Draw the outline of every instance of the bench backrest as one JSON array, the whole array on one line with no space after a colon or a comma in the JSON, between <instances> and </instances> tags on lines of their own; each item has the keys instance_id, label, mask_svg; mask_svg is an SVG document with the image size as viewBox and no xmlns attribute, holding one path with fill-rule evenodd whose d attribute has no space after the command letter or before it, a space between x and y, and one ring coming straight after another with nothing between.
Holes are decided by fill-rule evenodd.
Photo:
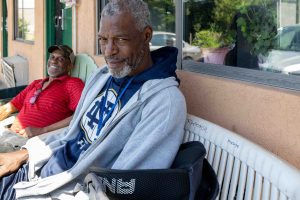
<instances>
[{"instance_id":1,"label":"bench backrest","mask_svg":"<svg viewBox=\"0 0 300 200\"><path fill-rule=\"evenodd\" d=\"M77 54L75 58L74 68L73 68L71 72L71 76L80 78L84 83L90 75L97 67L97 66L93 59L87 54L83 54L85 53L81 54Z\"/></svg>"},{"instance_id":2,"label":"bench backrest","mask_svg":"<svg viewBox=\"0 0 300 200\"><path fill-rule=\"evenodd\" d=\"M296 200L300 199L300 171L285 161L280 159L270 152L242 137L230 131L210 122L191 115L188 115L185 127L185 137L184 142L197 140L203 143L207 151L207 158L209 162L213 167L217 175L220 186L220 192L217 199L238 199L261 199L265 200L272 199L283 199Z\"/></svg>"}]
</instances>

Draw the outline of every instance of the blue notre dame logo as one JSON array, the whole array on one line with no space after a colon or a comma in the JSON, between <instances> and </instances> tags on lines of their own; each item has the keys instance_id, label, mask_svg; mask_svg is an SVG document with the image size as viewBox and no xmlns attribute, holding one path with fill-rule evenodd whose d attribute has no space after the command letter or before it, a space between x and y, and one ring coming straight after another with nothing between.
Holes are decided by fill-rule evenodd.
<instances>
[{"instance_id":1,"label":"blue notre dame logo","mask_svg":"<svg viewBox=\"0 0 300 200\"><path fill-rule=\"evenodd\" d=\"M91 129L94 129L94 126L99 124L100 114L102 114L101 109L101 105L102 105L106 102L102 102L104 101L104 96L103 98L102 96L101 101L96 101L90 111L86 115L89 120L87 124ZM107 114L111 109L113 105L114 104L109 101L107 101L105 107L104 106L103 119L105 119L107 115Z\"/></svg>"},{"instance_id":2,"label":"blue notre dame logo","mask_svg":"<svg viewBox=\"0 0 300 200\"><path fill-rule=\"evenodd\" d=\"M100 117L101 114L103 114L103 120L105 120L108 114L112 108L116 99L116 95L114 90L109 90L107 100L108 101L104 102L104 96L103 94L96 98L89 107L83 117L81 121L81 126L87 137L89 141L92 141L98 138L99 135L96 135ZM115 109L110 117L106 122L106 124L109 123L110 119L114 117L114 116L118 111L118 109ZM105 102L105 105L103 111L101 111L101 107ZM118 108L118 106L115 107Z\"/></svg>"}]
</instances>

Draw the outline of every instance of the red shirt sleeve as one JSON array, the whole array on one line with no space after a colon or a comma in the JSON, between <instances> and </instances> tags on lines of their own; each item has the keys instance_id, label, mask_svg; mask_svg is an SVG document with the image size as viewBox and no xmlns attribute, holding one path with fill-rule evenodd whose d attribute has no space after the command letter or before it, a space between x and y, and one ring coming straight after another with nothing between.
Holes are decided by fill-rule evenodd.
<instances>
[{"instance_id":1,"label":"red shirt sleeve","mask_svg":"<svg viewBox=\"0 0 300 200\"><path fill-rule=\"evenodd\" d=\"M81 79L77 78L73 78L69 80L67 87L67 89L69 97L69 104L68 106L70 110L75 111L81 96L82 91L84 87L84 84Z\"/></svg>"},{"instance_id":2,"label":"red shirt sleeve","mask_svg":"<svg viewBox=\"0 0 300 200\"><path fill-rule=\"evenodd\" d=\"M18 109L20 111L22 108L24 104L24 102L29 91L30 91L35 88L35 85L41 80L36 80L34 81L28 86L23 90L9 102L12 103L14 107Z\"/></svg>"}]
</instances>

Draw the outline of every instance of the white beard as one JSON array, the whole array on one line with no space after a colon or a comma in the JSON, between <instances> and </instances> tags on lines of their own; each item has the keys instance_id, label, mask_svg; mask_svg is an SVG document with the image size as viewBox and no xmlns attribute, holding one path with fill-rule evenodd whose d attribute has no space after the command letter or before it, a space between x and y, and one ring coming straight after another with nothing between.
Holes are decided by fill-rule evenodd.
<instances>
[{"instance_id":1,"label":"white beard","mask_svg":"<svg viewBox=\"0 0 300 200\"><path fill-rule=\"evenodd\" d=\"M48 72L49 76L53 76L57 75L57 70L55 74L51 72L51 68L52 69L56 70L60 68L60 67L54 65L50 65L48 68ZM59 72L61 72L60 70Z\"/></svg>"},{"instance_id":2,"label":"white beard","mask_svg":"<svg viewBox=\"0 0 300 200\"><path fill-rule=\"evenodd\" d=\"M125 64L121 70L119 71L112 69L108 67L109 71L113 77L118 78L122 78L126 76L127 76L141 64L145 54L145 51L142 49L140 52L139 56L136 61L133 65L129 65L128 62L128 60L126 60Z\"/></svg>"},{"instance_id":3,"label":"white beard","mask_svg":"<svg viewBox=\"0 0 300 200\"><path fill-rule=\"evenodd\" d=\"M113 77L117 78L121 78L125 77L131 73L133 69L133 67L126 64L122 69L122 70L119 71L111 69L112 68L108 68L109 70L109 71Z\"/></svg>"}]
</instances>

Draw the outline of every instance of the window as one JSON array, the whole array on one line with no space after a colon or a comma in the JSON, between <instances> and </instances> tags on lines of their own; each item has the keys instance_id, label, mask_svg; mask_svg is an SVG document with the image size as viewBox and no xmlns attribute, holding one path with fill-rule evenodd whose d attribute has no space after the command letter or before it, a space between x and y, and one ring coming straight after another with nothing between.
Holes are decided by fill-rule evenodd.
<instances>
[{"instance_id":1,"label":"window","mask_svg":"<svg viewBox=\"0 0 300 200\"><path fill-rule=\"evenodd\" d=\"M164 46L175 46L179 48L179 62L177 66L186 70L197 70L204 69L200 72L210 73L209 71L213 69L212 76L216 72L218 76L223 76L227 77L228 73L230 78L248 81L249 77L253 78L255 83L259 83L278 86L278 83L283 83L289 86L283 88L295 89L294 86L298 88L300 83L300 46L300 0L165 0L161 1L153 0L143 0L148 3L151 15L151 21L153 28L153 37L150 43L150 49L154 50ZM182 41L182 43L175 42Z\"/></svg>"},{"instance_id":2,"label":"window","mask_svg":"<svg viewBox=\"0 0 300 200\"><path fill-rule=\"evenodd\" d=\"M151 42L151 45L156 46L160 46L165 45L165 39L163 34L155 34L157 35L153 35Z\"/></svg>"},{"instance_id":3,"label":"window","mask_svg":"<svg viewBox=\"0 0 300 200\"><path fill-rule=\"evenodd\" d=\"M152 23L153 29L153 34L152 39L150 42L150 49L151 51L155 50L164 46L176 46L175 22L176 20L175 9L175 5L174 1L169 1L145 0L148 4L150 11L151 25Z\"/></svg>"},{"instance_id":4,"label":"window","mask_svg":"<svg viewBox=\"0 0 300 200\"><path fill-rule=\"evenodd\" d=\"M259 70L276 72L286 74L300 74L300 58L299 54L300 46L300 29L299 18L300 6L298 0L219 0L212 1L210 0L203 0L199 1L191 0L186 0L183 4L183 38L193 45L198 46L201 50L199 62L232 66Z\"/></svg>"},{"instance_id":5,"label":"window","mask_svg":"<svg viewBox=\"0 0 300 200\"><path fill-rule=\"evenodd\" d=\"M14 36L16 40L33 42L34 40L34 33L35 29L34 20L35 16L34 14L35 10L35 6L34 5L35 1L33 0L14 0L14 18L15 16L14 23Z\"/></svg>"}]
</instances>

